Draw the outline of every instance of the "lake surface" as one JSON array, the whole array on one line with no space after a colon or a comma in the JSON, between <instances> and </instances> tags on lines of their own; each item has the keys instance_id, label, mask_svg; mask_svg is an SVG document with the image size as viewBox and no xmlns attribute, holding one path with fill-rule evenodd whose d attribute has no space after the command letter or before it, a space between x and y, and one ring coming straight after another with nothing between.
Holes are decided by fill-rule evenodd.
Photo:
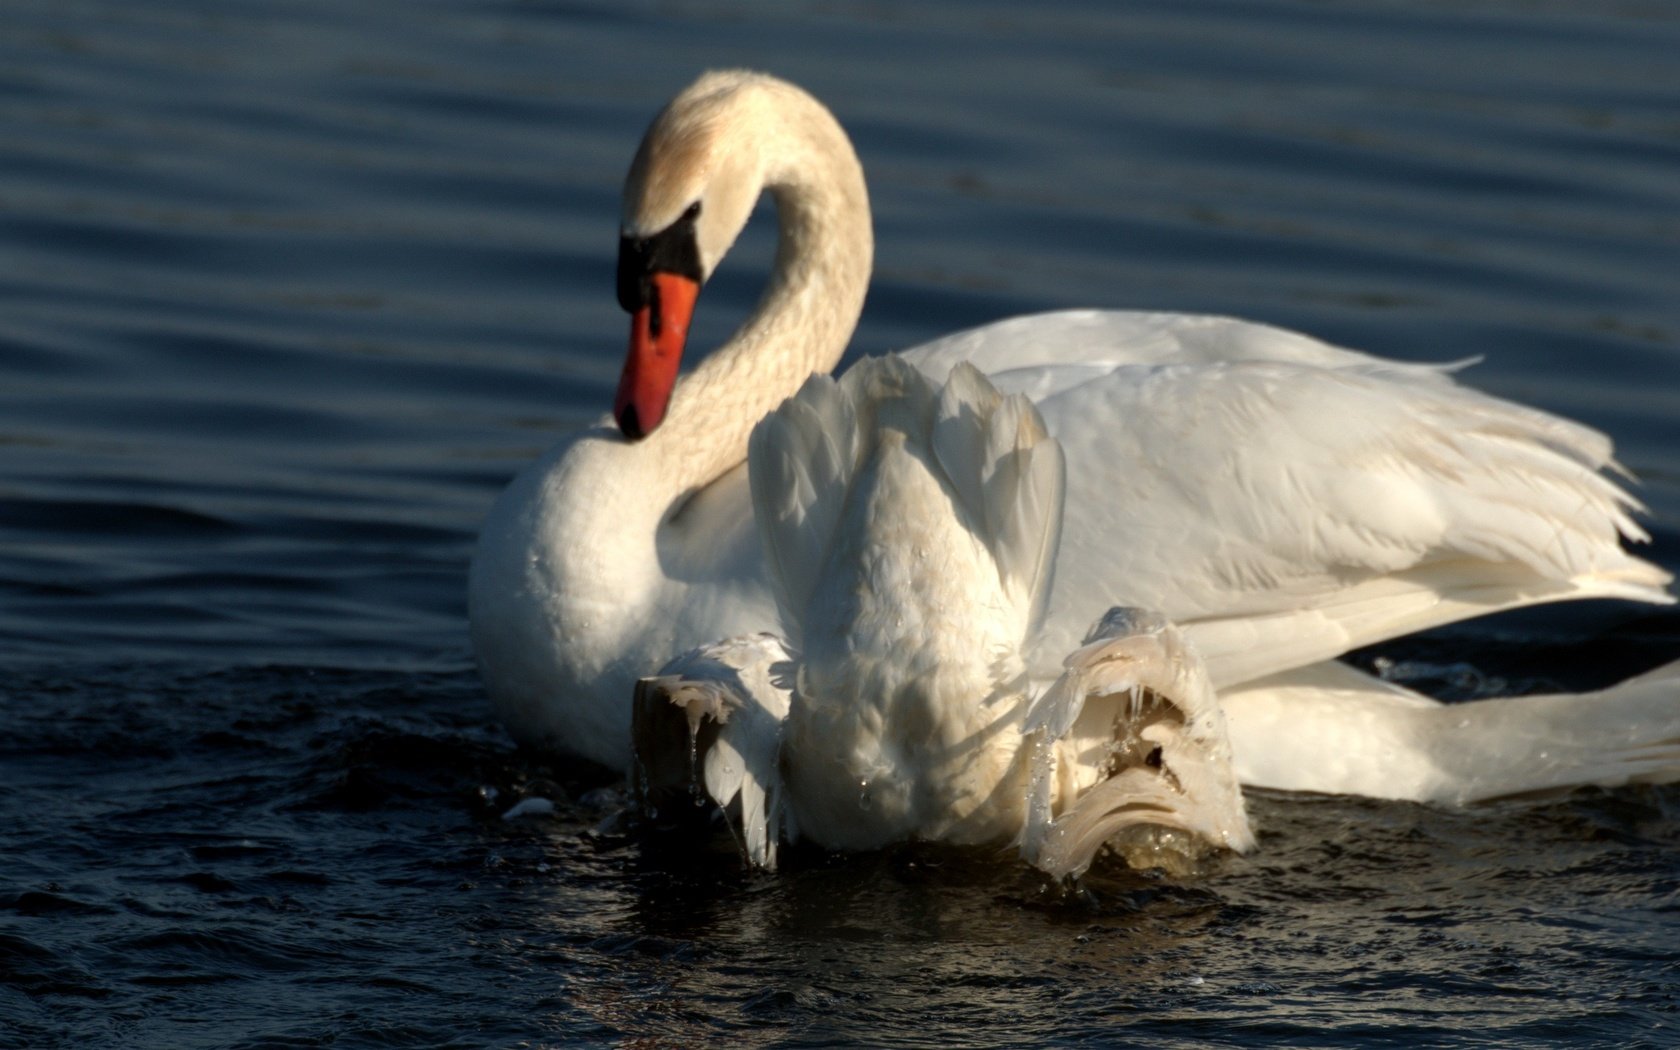
<instances>
[{"instance_id":1,"label":"lake surface","mask_svg":"<svg viewBox=\"0 0 1680 1050\"><path fill-rule=\"evenodd\" d=\"M1483 357L1467 381L1606 429L1651 509L1652 558L1680 570L1680 8L1661 2L1197 2L647 3L0 0L0 982L0 1047L117 1047L883 1045L1485 1046L1680 1045L1680 789L1643 789L1455 810L1344 799L1250 796L1262 848L1186 883L1100 867L1074 895L991 853L914 849L854 858L805 855L779 876L745 874L728 840L666 841L636 834L610 776L518 752L494 722L466 645L463 578L477 522L517 467L608 407L628 327L612 296L618 184L645 123L668 96L709 66L752 65L795 79L826 100L854 135L874 192L879 268L855 352L879 352L1012 313L1087 304L1240 314L1409 361ZM1600 603L1466 625L1357 657L1449 697L1605 683L1680 655L1680 616ZM721 340L756 299L774 237L761 221L706 292L694 345ZM501 819L523 797L554 799L549 816Z\"/></svg>"}]
</instances>

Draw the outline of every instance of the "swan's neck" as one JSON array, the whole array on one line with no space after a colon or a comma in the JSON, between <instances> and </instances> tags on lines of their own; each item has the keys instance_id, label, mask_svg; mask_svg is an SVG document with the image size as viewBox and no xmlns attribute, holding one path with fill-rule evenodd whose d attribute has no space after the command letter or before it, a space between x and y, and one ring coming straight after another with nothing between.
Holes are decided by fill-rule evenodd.
<instances>
[{"instance_id":1,"label":"swan's neck","mask_svg":"<svg viewBox=\"0 0 1680 1050\"><path fill-rule=\"evenodd\" d=\"M751 429L814 372L831 370L841 357L861 309L873 257L870 218L861 167L838 124L821 106L785 84L765 88L781 97L740 128L739 149L751 150L758 183L742 192L770 191L777 203L781 237L774 269L761 304L734 336L677 385L663 425L641 442L630 443L606 426L574 437L520 477L497 504L483 530L472 579L474 639L496 694L525 700L503 702L504 717L517 724L550 701L538 686L556 683L621 701L589 712L616 719L633 680L682 650L747 626L722 620L716 607L691 606L691 589L706 597L712 577L762 570L742 549L739 531L719 534L715 515L676 516L689 498L744 461ZM619 745L625 726L602 722L601 739ZM774 622L767 607L760 628Z\"/></svg>"},{"instance_id":2,"label":"swan's neck","mask_svg":"<svg viewBox=\"0 0 1680 1050\"><path fill-rule=\"evenodd\" d=\"M666 465L673 498L700 489L744 460L751 429L814 373L831 371L840 360L860 314L870 275L873 245L870 215L861 166L842 130L827 111L801 94L790 93L766 121L763 137L764 185L776 202L780 233L773 273L757 309L735 334L677 385L664 425L640 445Z\"/></svg>"}]
</instances>

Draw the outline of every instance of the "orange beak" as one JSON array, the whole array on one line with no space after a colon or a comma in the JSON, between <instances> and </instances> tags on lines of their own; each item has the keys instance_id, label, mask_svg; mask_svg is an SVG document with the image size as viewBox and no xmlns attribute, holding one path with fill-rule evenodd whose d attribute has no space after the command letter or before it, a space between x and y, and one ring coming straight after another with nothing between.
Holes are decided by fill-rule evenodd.
<instances>
[{"instance_id":1,"label":"orange beak","mask_svg":"<svg viewBox=\"0 0 1680 1050\"><path fill-rule=\"evenodd\" d=\"M615 398L614 413L622 432L631 440L638 440L653 432L662 422L677 376L699 287L695 280L670 273L657 272L649 276L647 300L632 316L629 351Z\"/></svg>"}]
</instances>

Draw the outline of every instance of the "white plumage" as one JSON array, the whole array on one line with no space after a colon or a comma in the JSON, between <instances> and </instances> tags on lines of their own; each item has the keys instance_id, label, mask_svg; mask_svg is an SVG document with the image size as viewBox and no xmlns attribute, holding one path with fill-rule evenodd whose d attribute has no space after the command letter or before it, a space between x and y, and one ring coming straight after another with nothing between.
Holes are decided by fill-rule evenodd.
<instances>
[{"instance_id":1,"label":"white plumage","mask_svg":"<svg viewBox=\"0 0 1680 1050\"><path fill-rule=\"evenodd\" d=\"M763 635L721 641L686 654L638 686L633 737L643 795L684 783L682 764L662 757L690 746L687 782L733 810L749 860L774 868L776 840L803 838L828 848L869 849L909 839L974 844L1018 841L1025 858L1054 875L1081 873L1100 849L1131 831L1170 829L1187 834L1182 851L1253 846L1221 713L1203 666L1178 631L1155 614L1114 609L1066 660L1060 677L1042 693L1025 666L1024 651L1039 632L1062 518L1065 468L1060 447L1026 397L1002 397L972 365L958 364L940 389L898 357L864 360L839 380L815 376L753 431L748 468L755 513L780 606L786 649Z\"/></svg>"},{"instance_id":2,"label":"white plumage","mask_svg":"<svg viewBox=\"0 0 1680 1050\"><path fill-rule=\"evenodd\" d=\"M785 595L781 618L796 651L797 672L782 742L782 771L800 835L833 848L872 848L912 838L976 843L1009 839L1018 828L1026 779L1019 738L1028 682L1022 656L1062 510L1062 455L1025 398L1003 400L971 366L958 366L940 392L898 358L862 362L839 381L817 376L754 430L748 460L755 514L769 561Z\"/></svg>"}]
</instances>

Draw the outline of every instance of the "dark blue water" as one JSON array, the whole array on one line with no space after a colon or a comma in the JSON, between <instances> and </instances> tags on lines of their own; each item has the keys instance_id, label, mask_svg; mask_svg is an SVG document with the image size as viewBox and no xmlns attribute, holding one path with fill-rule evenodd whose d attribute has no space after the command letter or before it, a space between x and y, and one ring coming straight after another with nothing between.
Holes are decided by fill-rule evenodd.
<instances>
[{"instance_id":1,"label":"dark blue water","mask_svg":"<svg viewBox=\"0 0 1680 1050\"><path fill-rule=\"evenodd\" d=\"M854 134L875 194L879 272L856 345L876 352L1011 313L1078 304L1239 313L1403 359L1485 358L1469 381L1607 429L1642 482L1658 561L1680 570L1680 15L1671 3L1383 2L780 4L0 0L0 1046L173 1047L1149 1043L1201 1046L1680 1045L1680 790L1646 789L1454 810L1340 799L1251 797L1262 849L1187 884L1102 868L1068 897L1003 856L927 849L853 858L805 856L778 877L744 874L728 840L647 838L624 819L620 787L599 772L517 752L493 722L465 642L463 572L479 517L522 462L607 407L627 326L612 297L618 183L646 120L701 68L742 64L782 73L824 97ZM1452 697L1606 682L1680 654L1680 617L1608 603L1469 625L1360 656ZM761 224L707 290L696 342L720 339L755 299L773 239ZM556 800L550 816L501 819L526 796Z\"/></svg>"}]
</instances>

